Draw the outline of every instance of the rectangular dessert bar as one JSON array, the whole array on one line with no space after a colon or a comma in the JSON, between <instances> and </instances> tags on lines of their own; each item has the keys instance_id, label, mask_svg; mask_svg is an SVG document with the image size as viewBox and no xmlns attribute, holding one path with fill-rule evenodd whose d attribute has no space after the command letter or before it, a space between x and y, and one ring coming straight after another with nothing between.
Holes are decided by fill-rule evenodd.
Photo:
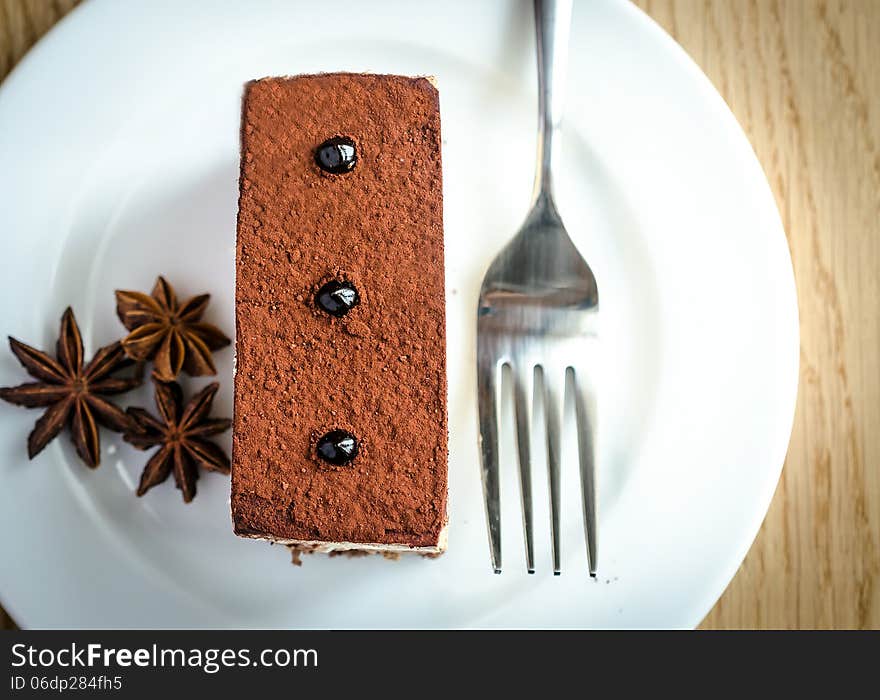
<instances>
[{"instance_id":1,"label":"rectangular dessert bar","mask_svg":"<svg viewBox=\"0 0 880 700\"><path fill-rule=\"evenodd\" d=\"M257 80L246 86L242 116L240 192L236 264L236 361L231 509L235 533L322 551L355 550L441 552L445 547L447 492L447 408L441 154L438 92L428 79L387 75L325 74Z\"/></svg>"}]
</instances>

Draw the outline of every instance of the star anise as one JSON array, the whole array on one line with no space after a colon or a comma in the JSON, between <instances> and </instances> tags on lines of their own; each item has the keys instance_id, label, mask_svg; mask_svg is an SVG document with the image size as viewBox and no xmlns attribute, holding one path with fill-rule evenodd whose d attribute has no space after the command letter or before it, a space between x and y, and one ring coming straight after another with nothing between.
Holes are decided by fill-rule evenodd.
<instances>
[{"instance_id":1,"label":"star anise","mask_svg":"<svg viewBox=\"0 0 880 700\"><path fill-rule=\"evenodd\" d=\"M207 294L198 295L180 305L172 286L160 275L150 295L133 291L116 291L117 313L121 321L130 332L121 342L129 357L139 360L154 360L154 372L162 381L173 381L183 369L192 376L215 375L216 369L210 353L228 345L232 342L216 326L200 321L211 297Z\"/></svg>"},{"instance_id":2,"label":"star anise","mask_svg":"<svg viewBox=\"0 0 880 700\"><path fill-rule=\"evenodd\" d=\"M28 437L28 456L32 459L69 423L73 442L80 458L91 468L97 467L100 460L100 443L97 422L115 431L122 431L129 427L129 418L122 410L102 397L126 392L142 383L142 366L126 356L121 344L117 342L100 349L89 363L84 365L82 338L72 310L68 306L61 319L60 336L57 342L56 359L13 338L9 338L11 350L28 372L39 381L8 388L0 388L0 398L14 404L27 407L48 407ZM135 365L135 375L123 377L111 376L117 371Z\"/></svg>"},{"instance_id":3,"label":"star anise","mask_svg":"<svg viewBox=\"0 0 880 700\"><path fill-rule=\"evenodd\" d=\"M156 446L161 446L149 459L142 474L136 495L143 496L151 487L164 482L172 471L178 488L182 490L184 502L190 502L196 494L197 467L226 474L230 472L229 459L220 447L205 438L229 430L231 419L209 418L213 400L219 387L219 383L212 383L199 392L184 406L181 387L175 382L164 382L154 376L156 404L160 415L158 419L143 409L128 407L127 411L132 420L131 427L124 435L125 440L141 450Z\"/></svg>"}]
</instances>

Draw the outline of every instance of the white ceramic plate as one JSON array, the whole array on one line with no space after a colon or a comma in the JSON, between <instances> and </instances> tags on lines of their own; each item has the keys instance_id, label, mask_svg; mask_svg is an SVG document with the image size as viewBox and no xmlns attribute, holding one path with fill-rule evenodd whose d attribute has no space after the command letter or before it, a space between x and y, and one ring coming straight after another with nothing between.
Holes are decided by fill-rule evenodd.
<instances>
[{"instance_id":1,"label":"white ceramic plate","mask_svg":"<svg viewBox=\"0 0 880 700\"><path fill-rule=\"evenodd\" d=\"M196 501L187 507L170 481L137 500L132 492L146 457L105 432L101 468L93 473L78 462L66 437L53 443L32 464L23 458L25 439L38 412L0 405L0 598L20 624L31 627L272 627L695 626L726 587L758 530L778 479L790 432L797 382L798 334L795 288L785 237L765 178L740 127L710 84L674 42L630 3L614 0L583 1L575 6L565 147L559 185L562 214L599 280L607 358L602 409L599 580L588 579L574 465L567 466L562 577L550 576L549 531L544 494L539 492L537 575L525 575L511 444L506 442L504 575L491 574L479 479L473 373L475 301L483 270L526 213L533 167L535 115L533 28L530 3L117 2L90 0L37 46L0 89L0 200L3 252L0 262L0 330L43 348L54 342L59 316L69 302L79 317L89 353L123 334L112 312L114 288L149 289L157 273L166 274L183 295L211 291L210 320L233 331L233 269L241 85L256 76L337 70L436 75L441 90L445 177L451 445L450 550L441 560L310 557L297 569L284 548L236 538L231 534L226 477L204 474ZM219 415L231 414L232 350L219 353ZM19 383L26 375L5 350L0 357L0 385ZM146 389L124 397L127 404L151 405Z\"/></svg>"}]
</instances>

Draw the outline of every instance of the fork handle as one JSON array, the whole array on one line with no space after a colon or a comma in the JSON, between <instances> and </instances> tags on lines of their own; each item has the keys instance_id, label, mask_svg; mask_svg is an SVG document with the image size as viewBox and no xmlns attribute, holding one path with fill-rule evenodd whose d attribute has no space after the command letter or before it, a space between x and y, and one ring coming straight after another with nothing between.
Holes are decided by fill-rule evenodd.
<instances>
[{"instance_id":1,"label":"fork handle","mask_svg":"<svg viewBox=\"0 0 880 700\"><path fill-rule=\"evenodd\" d=\"M537 53L538 90L539 104L537 164L533 195L534 203L544 197L552 199L552 165L554 154L559 148L559 134L564 106L565 80L572 7L572 0L534 0Z\"/></svg>"}]
</instances>

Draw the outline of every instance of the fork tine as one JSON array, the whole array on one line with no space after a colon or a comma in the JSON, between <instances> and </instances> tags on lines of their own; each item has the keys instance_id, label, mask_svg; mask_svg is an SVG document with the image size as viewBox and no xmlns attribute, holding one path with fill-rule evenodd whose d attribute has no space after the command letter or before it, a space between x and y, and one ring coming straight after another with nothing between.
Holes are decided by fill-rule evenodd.
<instances>
[{"instance_id":1,"label":"fork tine","mask_svg":"<svg viewBox=\"0 0 880 700\"><path fill-rule=\"evenodd\" d=\"M578 436L578 448L585 533L587 548L589 575L595 578L597 570L597 509L595 463L595 440L596 392L590 381L590 374L572 367L571 372L572 381L571 385L575 401L575 412Z\"/></svg>"},{"instance_id":2,"label":"fork tine","mask_svg":"<svg viewBox=\"0 0 880 700\"><path fill-rule=\"evenodd\" d=\"M498 365L478 349L477 383L478 389L479 437L481 460L481 473L489 535L492 564L495 574L501 574L501 538L499 472L498 456L497 383Z\"/></svg>"},{"instance_id":3,"label":"fork tine","mask_svg":"<svg viewBox=\"0 0 880 700\"><path fill-rule=\"evenodd\" d=\"M533 388L534 368L530 363L525 367L518 367L508 364L512 380L520 477L523 520L527 570L530 575L534 573L533 513L532 502L530 448L530 426L531 416L529 407L531 402Z\"/></svg>"},{"instance_id":4,"label":"fork tine","mask_svg":"<svg viewBox=\"0 0 880 700\"><path fill-rule=\"evenodd\" d=\"M563 398L564 374L562 380L546 367L542 367L541 373L543 392L543 401L547 438L550 503L553 571L555 576L561 574L561 568L560 497L560 473L561 445L560 430L561 408Z\"/></svg>"}]
</instances>

